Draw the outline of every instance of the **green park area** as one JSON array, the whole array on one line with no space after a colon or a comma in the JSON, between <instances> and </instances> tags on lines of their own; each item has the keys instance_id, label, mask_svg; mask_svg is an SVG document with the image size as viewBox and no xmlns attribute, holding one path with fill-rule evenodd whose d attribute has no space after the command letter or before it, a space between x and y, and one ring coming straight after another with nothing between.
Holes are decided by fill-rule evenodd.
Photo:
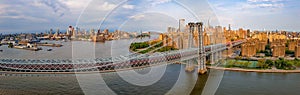
<instances>
[{"instance_id":1,"label":"green park area","mask_svg":"<svg viewBox=\"0 0 300 95\"><path fill-rule=\"evenodd\" d=\"M226 60L226 61L222 66L226 68L235 68L252 69L271 69L273 68L285 70L294 70L300 67L300 61L299 59L291 60L286 60L282 58L280 58L276 60L275 61L267 59L260 59L256 61L245 60L235 59L230 59Z\"/></svg>"},{"instance_id":2,"label":"green park area","mask_svg":"<svg viewBox=\"0 0 300 95\"><path fill-rule=\"evenodd\" d=\"M160 41L153 41L151 42L148 41L144 42L140 42L132 43L130 46L130 50L135 52L144 54L147 53L162 52L173 50L177 50L177 49L171 46L163 46L163 43Z\"/></svg>"}]
</instances>

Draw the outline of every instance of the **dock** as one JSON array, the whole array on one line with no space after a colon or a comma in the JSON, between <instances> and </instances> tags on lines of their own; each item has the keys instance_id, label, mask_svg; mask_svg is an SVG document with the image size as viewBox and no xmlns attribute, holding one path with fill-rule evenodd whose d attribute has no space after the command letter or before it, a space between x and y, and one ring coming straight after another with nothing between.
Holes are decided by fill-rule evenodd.
<instances>
[{"instance_id":1,"label":"dock","mask_svg":"<svg viewBox=\"0 0 300 95\"><path fill-rule=\"evenodd\" d=\"M64 45L59 44L55 44L43 43L37 43L37 46L42 46L55 47L62 47Z\"/></svg>"},{"instance_id":2,"label":"dock","mask_svg":"<svg viewBox=\"0 0 300 95\"><path fill-rule=\"evenodd\" d=\"M15 46L12 48L18 49L22 49L26 50L37 51L42 49L40 48L33 48L21 47Z\"/></svg>"}]
</instances>

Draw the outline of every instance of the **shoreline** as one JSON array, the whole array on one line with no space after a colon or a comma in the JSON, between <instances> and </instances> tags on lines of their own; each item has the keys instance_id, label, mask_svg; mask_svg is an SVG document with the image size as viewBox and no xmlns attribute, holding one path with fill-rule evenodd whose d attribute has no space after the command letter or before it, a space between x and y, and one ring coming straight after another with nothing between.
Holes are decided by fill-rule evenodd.
<instances>
[{"instance_id":1,"label":"shoreline","mask_svg":"<svg viewBox=\"0 0 300 95\"><path fill-rule=\"evenodd\" d=\"M231 68L217 67L213 67L209 66L206 68L220 70L229 71L244 72L250 72L265 73L300 73L300 70L279 70L267 69L263 70L253 69L249 69L235 68Z\"/></svg>"}]
</instances>

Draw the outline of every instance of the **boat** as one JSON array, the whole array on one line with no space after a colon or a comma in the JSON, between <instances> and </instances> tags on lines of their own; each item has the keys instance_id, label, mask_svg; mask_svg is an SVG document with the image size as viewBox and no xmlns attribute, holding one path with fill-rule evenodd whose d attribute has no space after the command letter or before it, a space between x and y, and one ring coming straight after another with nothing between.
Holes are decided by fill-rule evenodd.
<instances>
[{"instance_id":1,"label":"boat","mask_svg":"<svg viewBox=\"0 0 300 95\"><path fill-rule=\"evenodd\" d=\"M64 42L67 42L67 40L65 39L61 40Z\"/></svg>"},{"instance_id":2,"label":"boat","mask_svg":"<svg viewBox=\"0 0 300 95\"><path fill-rule=\"evenodd\" d=\"M47 51L52 51L52 49L47 49Z\"/></svg>"},{"instance_id":3,"label":"boat","mask_svg":"<svg viewBox=\"0 0 300 95\"><path fill-rule=\"evenodd\" d=\"M3 52L3 50L0 50L0 52Z\"/></svg>"}]
</instances>

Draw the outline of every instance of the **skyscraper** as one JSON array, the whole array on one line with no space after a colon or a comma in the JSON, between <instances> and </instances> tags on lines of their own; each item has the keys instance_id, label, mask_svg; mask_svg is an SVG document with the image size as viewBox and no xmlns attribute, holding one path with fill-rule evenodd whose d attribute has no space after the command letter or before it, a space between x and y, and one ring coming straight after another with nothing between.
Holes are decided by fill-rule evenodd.
<instances>
[{"instance_id":1,"label":"skyscraper","mask_svg":"<svg viewBox=\"0 0 300 95\"><path fill-rule=\"evenodd\" d=\"M72 32L72 37L70 38L75 39L77 34L75 29L74 28L73 26L72 30L71 34Z\"/></svg>"},{"instance_id":2,"label":"skyscraper","mask_svg":"<svg viewBox=\"0 0 300 95\"><path fill-rule=\"evenodd\" d=\"M69 26L69 27L66 34L69 35L73 34L71 33L72 31L72 26Z\"/></svg>"},{"instance_id":3,"label":"skyscraper","mask_svg":"<svg viewBox=\"0 0 300 95\"><path fill-rule=\"evenodd\" d=\"M231 31L231 24L229 24L228 29L228 31Z\"/></svg>"},{"instance_id":4,"label":"skyscraper","mask_svg":"<svg viewBox=\"0 0 300 95\"><path fill-rule=\"evenodd\" d=\"M49 35L52 35L53 29L50 29Z\"/></svg>"},{"instance_id":5,"label":"skyscraper","mask_svg":"<svg viewBox=\"0 0 300 95\"><path fill-rule=\"evenodd\" d=\"M103 33L107 35L109 34L109 30L108 29L104 29Z\"/></svg>"},{"instance_id":6,"label":"skyscraper","mask_svg":"<svg viewBox=\"0 0 300 95\"><path fill-rule=\"evenodd\" d=\"M58 36L60 31L59 30L58 28L55 34L56 35Z\"/></svg>"},{"instance_id":7,"label":"skyscraper","mask_svg":"<svg viewBox=\"0 0 300 95\"><path fill-rule=\"evenodd\" d=\"M186 27L185 20L186 19L179 19L179 32L184 32L185 30L185 25Z\"/></svg>"}]
</instances>

